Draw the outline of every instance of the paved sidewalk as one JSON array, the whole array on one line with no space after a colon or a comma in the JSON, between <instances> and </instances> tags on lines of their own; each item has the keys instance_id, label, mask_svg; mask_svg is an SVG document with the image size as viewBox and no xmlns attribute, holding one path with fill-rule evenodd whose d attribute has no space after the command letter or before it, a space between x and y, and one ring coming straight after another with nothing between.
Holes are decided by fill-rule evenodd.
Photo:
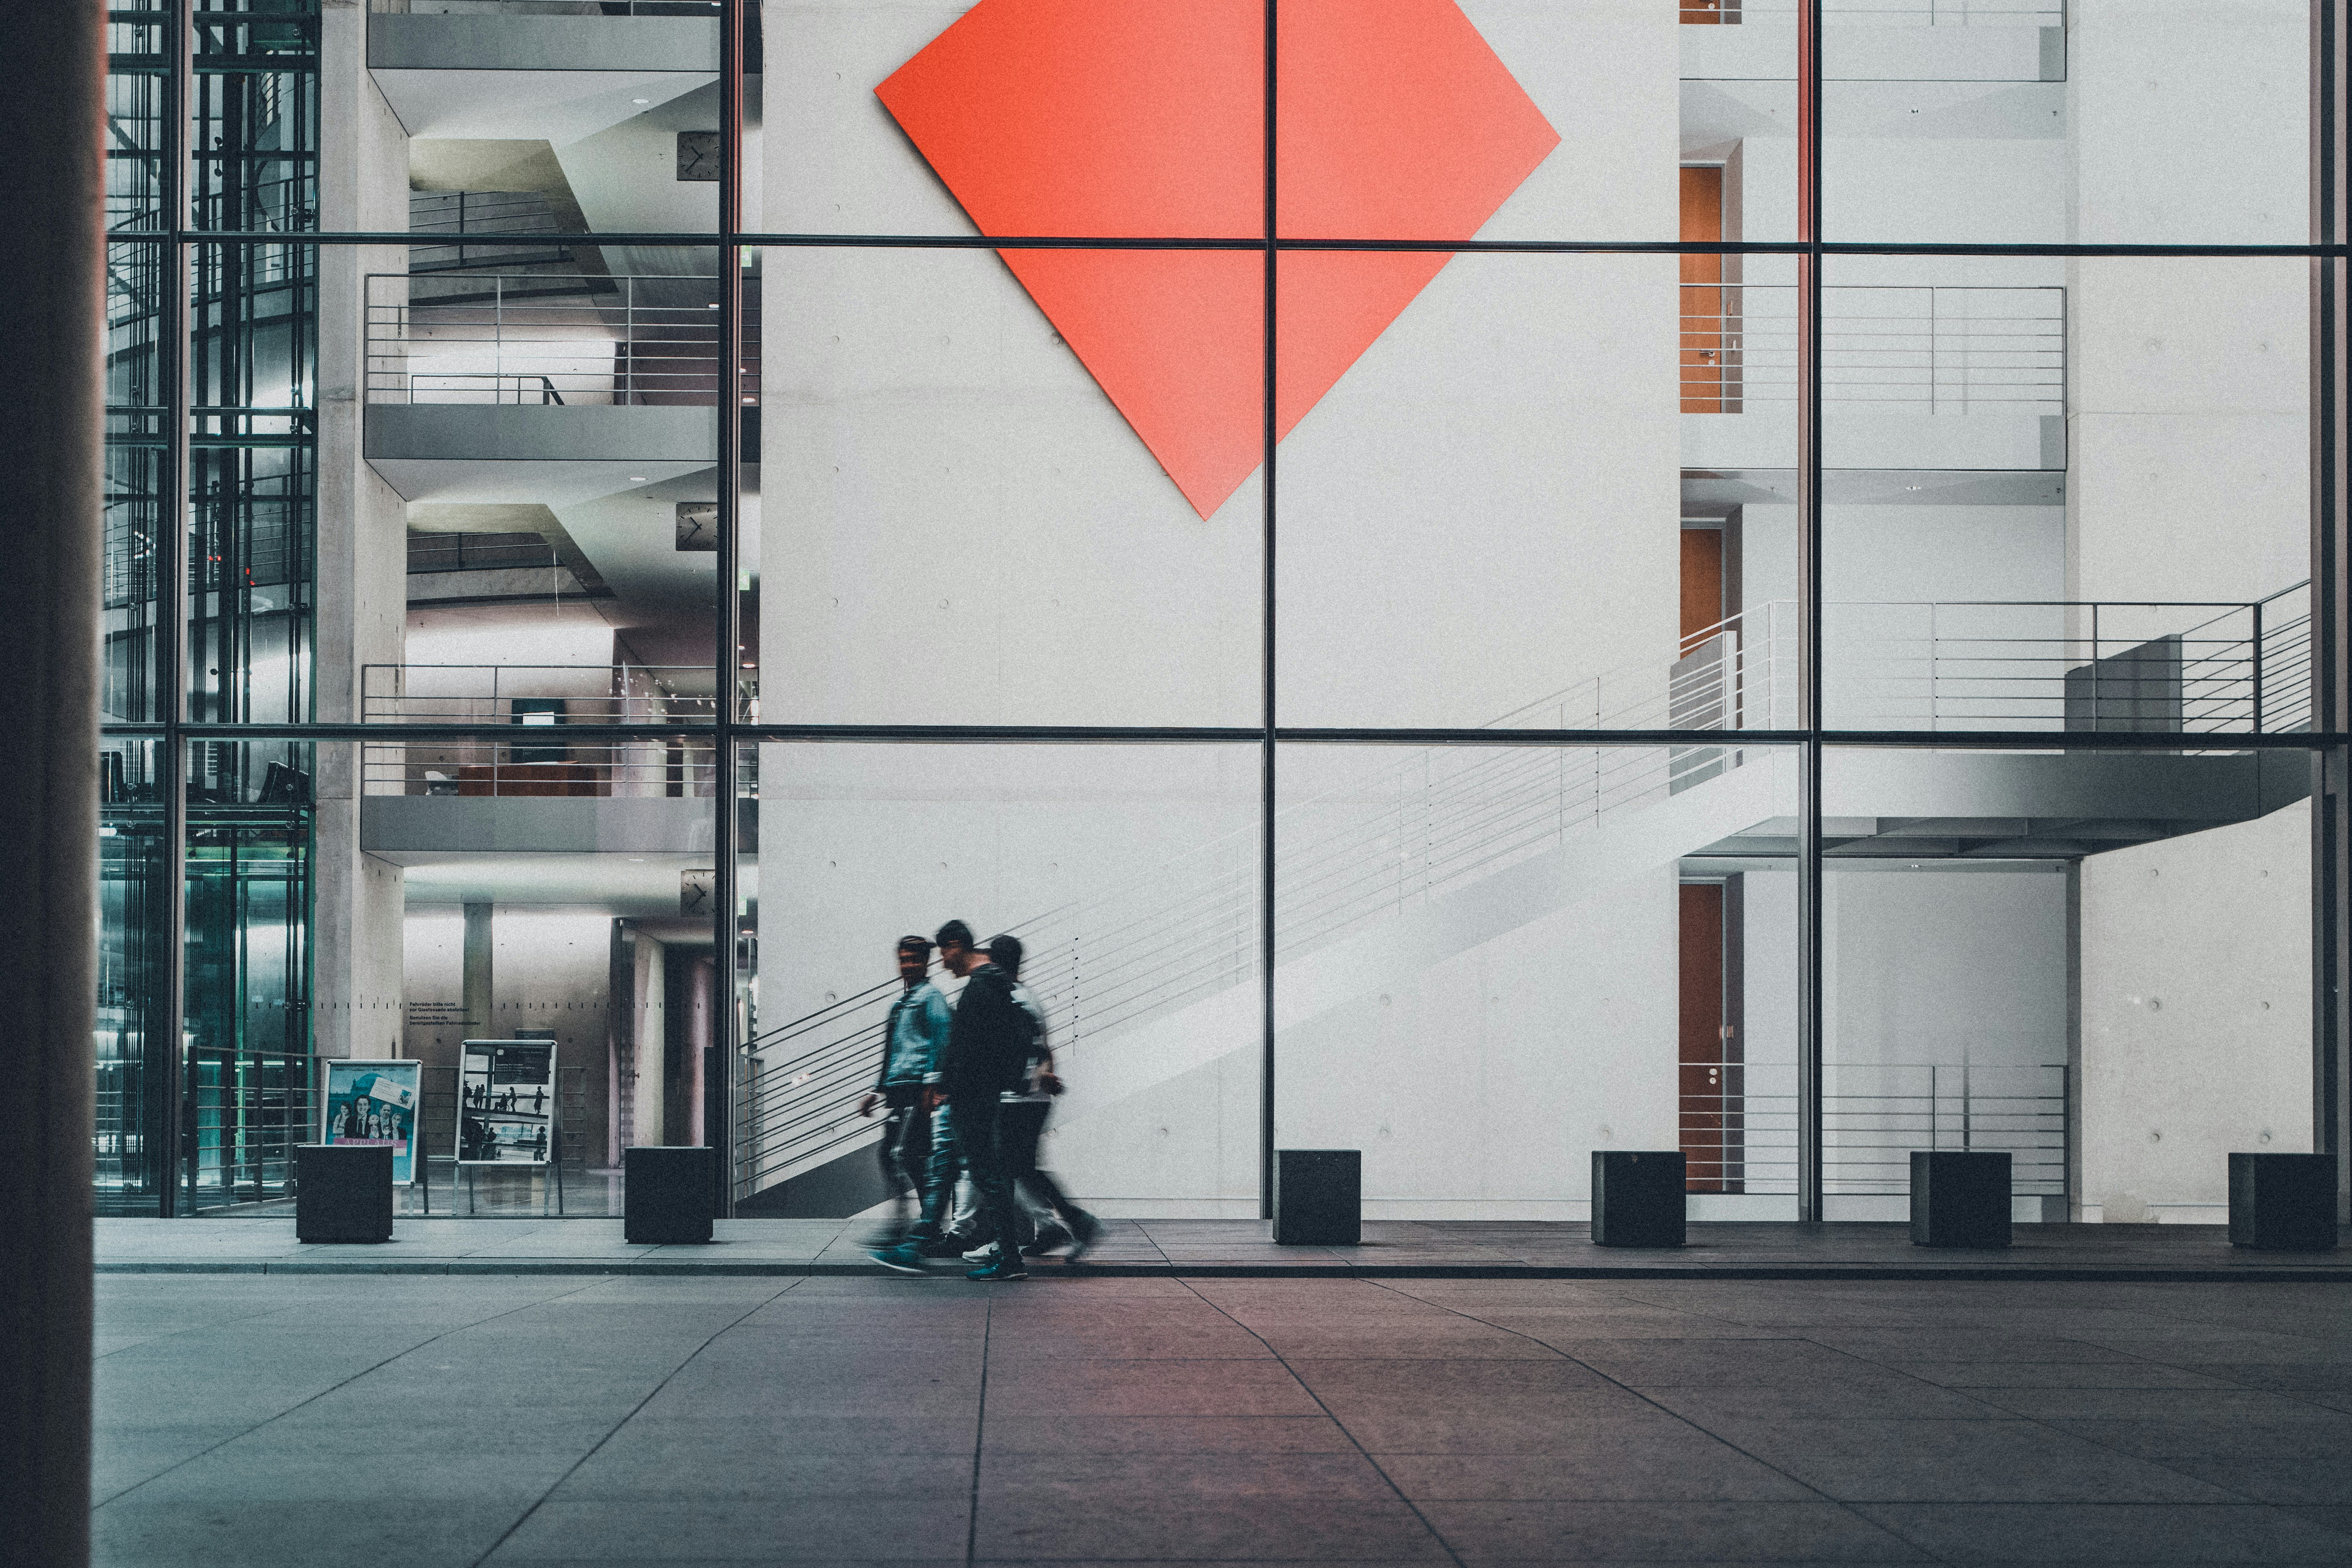
<instances>
[{"instance_id":1,"label":"paved sidewalk","mask_svg":"<svg viewBox=\"0 0 2352 1568\"><path fill-rule=\"evenodd\" d=\"M98 1563L130 1568L554 1568L554 1564L893 1563L910 1568L1165 1563L1502 1568L1532 1563L2352 1563L2352 1312L2330 1284L1103 1279L996 1286L905 1279L142 1276L100 1279L94 1534Z\"/></svg>"},{"instance_id":2,"label":"paved sidewalk","mask_svg":"<svg viewBox=\"0 0 2352 1568\"><path fill-rule=\"evenodd\" d=\"M2352 1281L2352 1248L2326 1255L2233 1250L2221 1226L2021 1225L2008 1250L1968 1251L1913 1247L1902 1225L1706 1224L1690 1226L1691 1245L1670 1251L1595 1247L1583 1224L1370 1221L1359 1247L1276 1247L1265 1222L1216 1220L1108 1220L1101 1244L1078 1271L1101 1277L1624 1278L1969 1278L2144 1280L2224 1279ZM200 1272L817 1276L877 1272L865 1254L876 1229L871 1220L721 1220L710 1247L645 1247L624 1242L620 1219L399 1218L392 1243L378 1247L306 1246L296 1241L291 1217L98 1221L99 1270L112 1273ZM1051 1259L1032 1270L1041 1279L1074 1271Z\"/></svg>"}]
</instances>

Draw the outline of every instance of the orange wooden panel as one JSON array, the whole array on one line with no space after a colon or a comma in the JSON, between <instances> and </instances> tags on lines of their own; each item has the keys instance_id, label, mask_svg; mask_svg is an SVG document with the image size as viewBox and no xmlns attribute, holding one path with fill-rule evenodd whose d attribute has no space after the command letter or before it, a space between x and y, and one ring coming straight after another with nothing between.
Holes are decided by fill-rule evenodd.
<instances>
[{"instance_id":1,"label":"orange wooden panel","mask_svg":"<svg viewBox=\"0 0 2352 1568\"><path fill-rule=\"evenodd\" d=\"M1716 529L1685 528L1681 530L1680 624L1685 652L1694 635L1720 623L1724 617L1723 594L1724 586L1723 532Z\"/></svg>"}]
</instances>

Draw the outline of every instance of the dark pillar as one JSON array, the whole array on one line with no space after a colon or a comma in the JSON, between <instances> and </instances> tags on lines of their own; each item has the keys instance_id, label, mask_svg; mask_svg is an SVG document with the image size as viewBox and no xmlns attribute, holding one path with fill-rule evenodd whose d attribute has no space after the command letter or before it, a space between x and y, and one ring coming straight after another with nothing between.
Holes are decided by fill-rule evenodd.
<instances>
[{"instance_id":1,"label":"dark pillar","mask_svg":"<svg viewBox=\"0 0 2352 1568\"><path fill-rule=\"evenodd\" d=\"M9 414L0 423L8 567L0 579L0 728L9 749L0 782L0 1507L13 1551L44 1565L88 1563L92 1307L91 1244L97 806L98 603L101 494L104 8L94 0L0 0L0 51L11 63L0 122L0 341L8 344Z\"/></svg>"}]
</instances>

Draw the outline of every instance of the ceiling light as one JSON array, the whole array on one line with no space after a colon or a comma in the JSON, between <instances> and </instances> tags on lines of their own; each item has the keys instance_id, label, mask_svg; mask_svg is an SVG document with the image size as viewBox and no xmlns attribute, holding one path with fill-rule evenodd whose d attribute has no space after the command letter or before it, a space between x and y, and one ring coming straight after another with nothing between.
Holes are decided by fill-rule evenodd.
<instances>
[{"instance_id":1,"label":"ceiling light","mask_svg":"<svg viewBox=\"0 0 2352 1568\"><path fill-rule=\"evenodd\" d=\"M629 476L628 482L635 483L642 483L648 482L646 476Z\"/></svg>"},{"instance_id":2,"label":"ceiling light","mask_svg":"<svg viewBox=\"0 0 2352 1568\"><path fill-rule=\"evenodd\" d=\"M636 98L630 100L634 105L642 106L647 105L651 102L649 99L642 98Z\"/></svg>"}]
</instances>

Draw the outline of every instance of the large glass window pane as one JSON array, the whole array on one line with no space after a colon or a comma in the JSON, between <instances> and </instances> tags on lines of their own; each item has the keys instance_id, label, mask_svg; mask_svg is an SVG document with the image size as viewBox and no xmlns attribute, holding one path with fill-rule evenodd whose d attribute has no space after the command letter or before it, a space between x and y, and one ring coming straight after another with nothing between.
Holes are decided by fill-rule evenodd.
<instances>
[{"instance_id":1,"label":"large glass window pane","mask_svg":"<svg viewBox=\"0 0 2352 1568\"><path fill-rule=\"evenodd\" d=\"M1589 1215L1591 1153L1611 1149L1685 1151L1694 1218L1795 1217L1795 754L1785 748L1402 748L1298 744L1282 747L1277 771L1275 1007L1277 1146L1361 1148L1369 1217L1580 1221Z\"/></svg>"},{"instance_id":2,"label":"large glass window pane","mask_svg":"<svg viewBox=\"0 0 2352 1568\"><path fill-rule=\"evenodd\" d=\"M1758 265L1739 281L1685 282L1672 257L1283 253L1277 411L1287 430L1279 471L1279 712L1288 725L1750 728L1793 723L1794 532L1769 521L1790 511L1795 490L1793 279Z\"/></svg>"},{"instance_id":3,"label":"large glass window pane","mask_svg":"<svg viewBox=\"0 0 2352 1568\"><path fill-rule=\"evenodd\" d=\"M1992 6L1938 0L1834 0L1825 6L1823 125L1824 238L1913 243L2301 244L2307 240L2310 7L2301 0L2021 0Z\"/></svg>"},{"instance_id":4,"label":"large glass window pane","mask_svg":"<svg viewBox=\"0 0 2352 1568\"><path fill-rule=\"evenodd\" d=\"M1829 724L1845 729L2297 730L2308 721L2308 265L2293 258L1835 258L1823 293L1825 706Z\"/></svg>"},{"instance_id":5,"label":"large glass window pane","mask_svg":"<svg viewBox=\"0 0 2352 1568\"><path fill-rule=\"evenodd\" d=\"M198 0L194 8L195 98L190 129L191 218L195 227L230 231L291 232L319 227L320 25L319 0Z\"/></svg>"},{"instance_id":6,"label":"large glass window pane","mask_svg":"<svg viewBox=\"0 0 2352 1568\"><path fill-rule=\"evenodd\" d=\"M194 248L189 345L188 609L186 624L187 719L204 722L300 722L313 718L317 532L317 352L320 330L315 250L298 245L218 245Z\"/></svg>"},{"instance_id":7,"label":"large glass window pane","mask_svg":"<svg viewBox=\"0 0 2352 1568\"><path fill-rule=\"evenodd\" d=\"M163 331L172 252L161 243L117 243L108 247L105 483L103 509L101 714L107 721L136 722L159 720L155 628L162 613L157 553L165 531L170 388Z\"/></svg>"},{"instance_id":8,"label":"large glass window pane","mask_svg":"<svg viewBox=\"0 0 2352 1568\"><path fill-rule=\"evenodd\" d=\"M775 247L763 251L759 510L748 509L743 568L758 571L761 716L764 721L1249 725L1259 721L1263 416L1263 256L1224 251L950 250Z\"/></svg>"},{"instance_id":9,"label":"large glass window pane","mask_svg":"<svg viewBox=\"0 0 2352 1568\"><path fill-rule=\"evenodd\" d=\"M1830 751L1824 764L1824 1177L1828 1219L1900 1219L1906 1213L1913 1150L1961 1149L2009 1152L2019 1220L2219 1223L2226 1216L2228 1153L2311 1148L2309 757L2299 752Z\"/></svg>"},{"instance_id":10,"label":"large glass window pane","mask_svg":"<svg viewBox=\"0 0 2352 1568\"><path fill-rule=\"evenodd\" d=\"M316 872L312 747L298 742L204 742L188 746L185 898L184 1183L187 1213L261 1204L292 1195L294 1146L315 1137L317 1106L312 1039L312 897Z\"/></svg>"},{"instance_id":11,"label":"large glass window pane","mask_svg":"<svg viewBox=\"0 0 2352 1568\"><path fill-rule=\"evenodd\" d=\"M709 723L714 695L720 288L715 250L665 250L639 275L582 270L572 256L413 246L405 271L367 277L365 448L371 485L405 532L404 634L359 650L359 707L368 721L556 725ZM590 745L567 751L573 784L623 795L667 786L658 743L652 761ZM353 592L362 603L384 585L362 574Z\"/></svg>"},{"instance_id":12,"label":"large glass window pane","mask_svg":"<svg viewBox=\"0 0 2352 1568\"><path fill-rule=\"evenodd\" d=\"M793 1186L821 1188L852 1212L886 1198L872 1146L879 1129L856 1109L878 1075L882 1022L899 989L893 948L900 935L929 936L950 919L965 920L981 939L1009 932L1027 948L1020 977L1042 1006L1066 1095L1055 1102L1044 1160L1084 1206L1108 1215L1253 1216L1257 1213L1261 1002L1258 957L1259 751L1245 745L1014 746L769 744L760 747L756 1014L747 1033L738 1109L738 1213L792 1212Z\"/></svg>"}]
</instances>

